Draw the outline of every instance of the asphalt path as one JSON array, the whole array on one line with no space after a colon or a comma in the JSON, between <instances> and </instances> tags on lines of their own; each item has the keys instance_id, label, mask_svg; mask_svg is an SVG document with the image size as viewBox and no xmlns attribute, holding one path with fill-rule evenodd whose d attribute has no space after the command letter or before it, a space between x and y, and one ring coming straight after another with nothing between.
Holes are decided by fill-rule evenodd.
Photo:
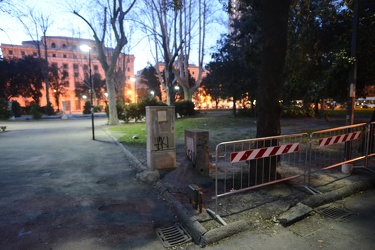
<instances>
[{"instance_id":1,"label":"asphalt path","mask_svg":"<svg viewBox=\"0 0 375 250\"><path fill-rule=\"evenodd\" d=\"M96 140L92 140L91 119L63 120L18 121L0 123L7 126L6 132L0 132L0 249L164 249L163 245L156 235L155 228L173 225L177 220L172 212L154 189L135 180L136 171L131 162L125 157L121 150L104 131L101 126L105 124L107 118L97 118L95 122L95 134Z\"/></svg>"}]
</instances>

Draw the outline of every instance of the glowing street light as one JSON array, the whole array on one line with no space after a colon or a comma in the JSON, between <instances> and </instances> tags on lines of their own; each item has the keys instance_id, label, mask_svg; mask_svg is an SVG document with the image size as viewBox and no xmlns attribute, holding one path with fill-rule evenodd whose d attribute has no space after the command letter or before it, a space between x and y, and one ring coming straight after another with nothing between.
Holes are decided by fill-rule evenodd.
<instances>
[{"instance_id":1,"label":"glowing street light","mask_svg":"<svg viewBox=\"0 0 375 250\"><path fill-rule=\"evenodd\" d=\"M91 47L85 44L84 44L80 46L80 49L84 52L88 53L89 63L88 61L89 71L89 79L91 88L90 95L91 93L90 99L91 97L91 112L92 130L92 139L95 140L94 123L94 117L93 100L93 91L94 91L92 79L91 63L91 59L90 54Z\"/></svg>"}]
</instances>

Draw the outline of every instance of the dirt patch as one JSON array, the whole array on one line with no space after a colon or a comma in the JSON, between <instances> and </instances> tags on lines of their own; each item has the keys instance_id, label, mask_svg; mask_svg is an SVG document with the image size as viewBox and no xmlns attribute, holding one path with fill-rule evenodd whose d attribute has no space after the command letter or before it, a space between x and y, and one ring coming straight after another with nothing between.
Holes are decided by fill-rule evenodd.
<instances>
[{"instance_id":1,"label":"dirt patch","mask_svg":"<svg viewBox=\"0 0 375 250\"><path fill-rule=\"evenodd\" d=\"M228 223L240 220L244 220L251 226L251 230L256 230L265 233L273 234L272 226L278 223L277 219L278 215L289 209L290 206L297 203L309 195L307 191L299 185L300 181L292 180L236 194L220 197L217 202L213 198L215 194L214 176L206 177L200 176L190 165L185 162L185 150L183 142L183 138L178 138L176 145L177 169L161 174L162 182L173 195L184 205L191 210L192 205L189 204L188 187L191 184L195 184L201 187L203 195L203 207L215 211ZM282 134L309 133L316 131L345 125L344 119L332 119L329 121L312 118L305 119L286 119L281 121L282 127ZM209 130L210 150L210 162L215 163L215 149L216 145L222 142L227 141L237 140L239 135L243 139L248 139L255 138L256 132L256 123L254 119L249 119L248 126L241 128L236 127L235 131L229 127L224 127L213 131ZM316 186L323 186L323 189L337 188L346 182L337 183L337 168L332 175L328 174L323 177L316 178L312 176L312 180ZM215 220L206 213L198 214L195 210L195 216L207 230L222 226L219 222ZM146 159L146 150L138 147L130 147L126 145L124 146L139 159ZM339 174L339 179L348 177ZM144 165L148 164L143 160ZM215 119L214 115L211 119Z\"/></svg>"}]
</instances>

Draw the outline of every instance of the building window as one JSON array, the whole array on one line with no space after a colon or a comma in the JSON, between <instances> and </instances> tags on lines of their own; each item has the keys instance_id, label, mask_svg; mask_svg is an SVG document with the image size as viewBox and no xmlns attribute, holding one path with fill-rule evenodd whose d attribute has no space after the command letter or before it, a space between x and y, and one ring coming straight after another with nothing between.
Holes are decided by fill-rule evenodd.
<instances>
[{"instance_id":1,"label":"building window","mask_svg":"<svg viewBox=\"0 0 375 250\"><path fill-rule=\"evenodd\" d=\"M94 65L94 71L98 71L98 65Z\"/></svg>"},{"instance_id":2,"label":"building window","mask_svg":"<svg viewBox=\"0 0 375 250\"><path fill-rule=\"evenodd\" d=\"M65 49L67 48L67 45L66 44L62 44L62 48Z\"/></svg>"},{"instance_id":3,"label":"building window","mask_svg":"<svg viewBox=\"0 0 375 250\"><path fill-rule=\"evenodd\" d=\"M127 59L127 63L130 63L130 59L128 57Z\"/></svg>"},{"instance_id":4,"label":"building window","mask_svg":"<svg viewBox=\"0 0 375 250\"><path fill-rule=\"evenodd\" d=\"M26 54L25 53L25 51L21 51L21 55L23 58Z\"/></svg>"},{"instance_id":5,"label":"building window","mask_svg":"<svg viewBox=\"0 0 375 250\"><path fill-rule=\"evenodd\" d=\"M76 50L78 48L76 47L78 46L74 45L72 46L73 50Z\"/></svg>"},{"instance_id":6,"label":"building window","mask_svg":"<svg viewBox=\"0 0 375 250\"><path fill-rule=\"evenodd\" d=\"M52 54L52 57L56 57L56 54Z\"/></svg>"},{"instance_id":7,"label":"building window","mask_svg":"<svg viewBox=\"0 0 375 250\"><path fill-rule=\"evenodd\" d=\"M52 67L57 68L58 68L58 67L57 63L52 63Z\"/></svg>"},{"instance_id":8,"label":"building window","mask_svg":"<svg viewBox=\"0 0 375 250\"><path fill-rule=\"evenodd\" d=\"M73 68L74 70L78 70L78 64L73 64Z\"/></svg>"},{"instance_id":9,"label":"building window","mask_svg":"<svg viewBox=\"0 0 375 250\"><path fill-rule=\"evenodd\" d=\"M84 65L83 68L84 71L87 71L88 69L88 65Z\"/></svg>"},{"instance_id":10,"label":"building window","mask_svg":"<svg viewBox=\"0 0 375 250\"><path fill-rule=\"evenodd\" d=\"M73 83L75 84L75 88L79 87L80 85L80 83L78 82Z\"/></svg>"},{"instance_id":11,"label":"building window","mask_svg":"<svg viewBox=\"0 0 375 250\"><path fill-rule=\"evenodd\" d=\"M127 68L127 71L130 72L130 68Z\"/></svg>"},{"instance_id":12,"label":"building window","mask_svg":"<svg viewBox=\"0 0 375 250\"><path fill-rule=\"evenodd\" d=\"M33 52L33 56L36 57L37 56L37 52Z\"/></svg>"},{"instance_id":13,"label":"building window","mask_svg":"<svg viewBox=\"0 0 375 250\"><path fill-rule=\"evenodd\" d=\"M65 69L63 70L68 69L68 64L63 64L63 69Z\"/></svg>"},{"instance_id":14,"label":"building window","mask_svg":"<svg viewBox=\"0 0 375 250\"><path fill-rule=\"evenodd\" d=\"M129 79L127 80L130 80L130 76L126 77Z\"/></svg>"},{"instance_id":15,"label":"building window","mask_svg":"<svg viewBox=\"0 0 375 250\"><path fill-rule=\"evenodd\" d=\"M79 73L77 72L75 72L74 75L74 77L79 77Z\"/></svg>"},{"instance_id":16,"label":"building window","mask_svg":"<svg viewBox=\"0 0 375 250\"><path fill-rule=\"evenodd\" d=\"M13 55L13 51L11 50L9 50L8 53L9 55Z\"/></svg>"},{"instance_id":17,"label":"building window","mask_svg":"<svg viewBox=\"0 0 375 250\"><path fill-rule=\"evenodd\" d=\"M67 58L67 55L65 54L64 53L63 58Z\"/></svg>"},{"instance_id":18,"label":"building window","mask_svg":"<svg viewBox=\"0 0 375 250\"><path fill-rule=\"evenodd\" d=\"M51 48L56 48L56 44L54 43L52 43L51 46Z\"/></svg>"},{"instance_id":19,"label":"building window","mask_svg":"<svg viewBox=\"0 0 375 250\"><path fill-rule=\"evenodd\" d=\"M69 81L64 81L64 87L69 87Z\"/></svg>"}]
</instances>

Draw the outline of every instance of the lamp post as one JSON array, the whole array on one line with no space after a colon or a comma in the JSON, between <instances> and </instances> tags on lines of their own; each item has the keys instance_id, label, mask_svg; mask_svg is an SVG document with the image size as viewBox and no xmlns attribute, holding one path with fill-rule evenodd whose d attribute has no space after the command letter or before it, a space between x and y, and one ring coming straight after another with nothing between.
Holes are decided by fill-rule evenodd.
<instances>
[{"instance_id":1,"label":"lamp post","mask_svg":"<svg viewBox=\"0 0 375 250\"><path fill-rule=\"evenodd\" d=\"M94 116L93 99L93 91L94 91L92 79L91 64L91 60L90 53L91 47L85 44L84 44L80 46L80 48L83 52L87 52L88 54L89 63L88 61L89 71L89 79L91 91L90 95L91 103L91 112L92 130L92 139L95 140L94 123Z\"/></svg>"}]
</instances>

